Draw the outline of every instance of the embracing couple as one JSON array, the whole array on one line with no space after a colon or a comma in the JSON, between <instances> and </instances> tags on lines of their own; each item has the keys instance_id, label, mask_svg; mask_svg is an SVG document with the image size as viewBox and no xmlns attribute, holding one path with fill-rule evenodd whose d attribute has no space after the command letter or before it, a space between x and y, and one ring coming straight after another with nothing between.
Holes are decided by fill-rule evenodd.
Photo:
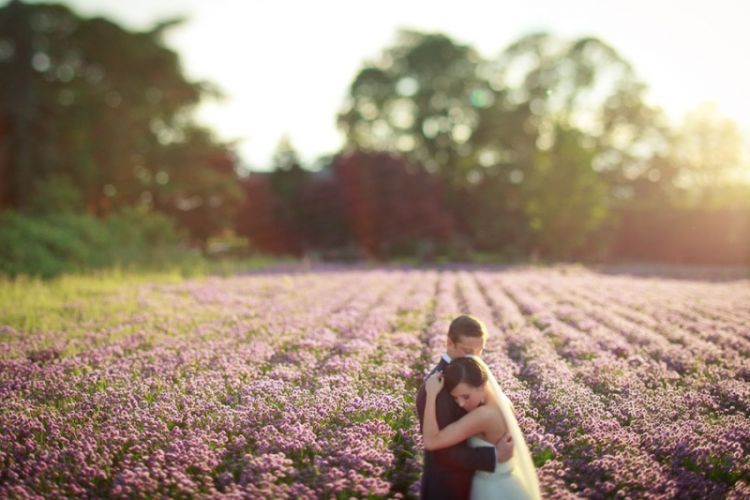
<instances>
[{"instance_id":1,"label":"embracing couple","mask_svg":"<svg viewBox=\"0 0 750 500\"><path fill-rule=\"evenodd\" d=\"M486 364L480 358L486 342L487 330L483 323L472 316L463 315L454 319L449 327L445 353L420 388L417 398L417 409L422 431L425 454L420 497L426 500L445 499L470 499L477 500L500 499L540 499L540 492L535 469L523 435L520 430L510 402Z\"/></svg>"}]
</instances>

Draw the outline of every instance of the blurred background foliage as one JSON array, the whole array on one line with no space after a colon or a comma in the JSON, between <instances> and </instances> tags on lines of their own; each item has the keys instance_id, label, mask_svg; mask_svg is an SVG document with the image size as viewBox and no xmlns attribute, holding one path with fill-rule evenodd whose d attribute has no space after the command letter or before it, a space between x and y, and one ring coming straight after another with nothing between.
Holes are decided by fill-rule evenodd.
<instances>
[{"instance_id":1,"label":"blurred background foliage","mask_svg":"<svg viewBox=\"0 0 750 500\"><path fill-rule=\"evenodd\" d=\"M239 163L232 144L219 141L192 117L201 100L222 97L210 83L189 81L183 73L178 55L166 46L162 35L181 20L165 21L144 32L129 31L104 18L83 18L60 4L28 4L15 0L0 8L0 273L51 276L68 271L133 262L156 262L190 254L187 245L204 253L263 253L327 259L492 260L641 260L733 265L750 263L750 172L739 128L710 105L698 106L679 127L670 126L661 110L645 101L646 86L616 49L596 37L562 38L546 33L527 34L490 59L442 34L402 30L377 59L365 62L353 80L336 120L347 141L339 153L302 165L289 139L281 140L271 166L248 173Z\"/></svg>"}]
</instances>

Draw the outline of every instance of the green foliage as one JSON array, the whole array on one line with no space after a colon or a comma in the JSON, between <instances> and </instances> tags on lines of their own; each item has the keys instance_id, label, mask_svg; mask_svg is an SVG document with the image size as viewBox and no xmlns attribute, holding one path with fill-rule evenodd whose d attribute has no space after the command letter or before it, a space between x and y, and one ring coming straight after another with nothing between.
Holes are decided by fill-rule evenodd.
<instances>
[{"instance_id":1,"label":"green foliage","mask_svg":"<svg viewBox=\"0 0 750 500\"><path fill-rule=\"evenodd\" d=\"M6 213L0 217L0 251L3 255L0 259L0 272L11 275L24 274L33 274L47 277L51 277L64 271L69 265L54 255L54 249L57 243L64 241L66 235L48 224L28 223L22 216Z\"/></svg>"},{"instance_id":2,"label":"green foliage","mask_svg":"<svg viewBox=\"0 0 750 500\"><path fill-rule=\"evenodd\" d=\"M150 212L136 207L127 207L109 216L106 220L111 236L111 243L125 249L131 247L136 253L139 249L146 248L155 250L166 249L179 245L184 241L184 237L175 226L173 221L165 215L157 212Z\"/></svg>"},{"instance_id":3,"label":"green foliage","mask_svg":"<svg viewBox=\"0 0 750 500\"><path fill-rule=\"evenodd\" d=\"M210 132L199 127L191 126L184 129L184 142L172 143L161 148L159 163L163 168L148 178L157 179L150 184L148 193L152 193L151 202L154 208L171 216L181 227L186 228L192 240L204 246L209 237L233 226L235 211L242 199L243 194L234 169L235 159L225 146L216 142Z\"/></svg>"},{"instance_id":4,"label":"green foliage","mask_svg":"<svg viewBox=\"0 0 750 500\"><path fill-rule=\"evenodd\" d=\"M464 192L464 201L460 204L467 230L475 249L481 252L490 252L512 258L525 254L530 242L527 217L524 211L524 199L520 184L511 181L507 172L503 168L491 169L482 180Z\"/></svg>"},{"instance_id":5,"label":"green foliage","mask_svg":"<svg viewBox=\"0 0 750 500\"><path fill-rule=\"evenodd\" d=\"M52 175L47 178L36 180L34 188L34 195L30 202L29 211L35 214L79 213L83 211L83 206L81 194L69 177L62 175Z\"/></svg>"},{"instance_id":6,"label":"green foliage","mask_svg":"<svg viewBox=\"0 0 750 500\"><path fill-rule=\"evenodd\" d=\"M606 185L597 172L592 169L593 151L582 145L582 134L577 131L558 127L555 134L554 144L549 150L539 151L535 157L535 167L524 186L525 210L538 253L542 256L569 259L586 243L590 235L605 221L608 211Z\"/></svg>"},{"instance_id":7,"label":"green foliage","mask_svg":"<svg viewBox=\"0 0 750 500\"><path fill-rule=\"evenodd\" d=\"M490 106L496 99L496 94L487 81L478 76L481 59L473 47L458 44L443 34L428 34L405 30L400 32L394 45L386 49L379 60L364 67L357 75L351 85L348 98L338 118L339 125L345 133L349 144L361 149L397 151L437 171L452 183L462 184L471 162L461 160L477 148L475 142L470 139L480 124L478 109Z\"/></svg>"},{"instance_id":8,"label":"green foliage","mask_svg":"<svg viewBox=\"0 0 750 500\"><path fill-rule=\"evenodd\" d=\"M274 169L269 175L269 186L275 198L279 201L277 215L279 224L286 229L291 250L296 253L300 252L303 245L301 238L310 222L310 207L305 206L302 196L304 187L310 183L311 173L301 167L296 152L288 139L284 138L280 141L273 159Z\"/></svg>"},{"instance_id":9,"label":"green foliage","mask_svg":"<svg viewBox=\"0 0 750 500\"><path fill-rule=\"evenodd\" d=\"M139 205L167 213L197 241L204 242L209 236L231 226L234 208L241 194L229 145L217 141L210 132L195 123L190 113L203 98L218 96L218 92L205 83L189 81L183 74L178 54L164 44L164 33L179 21L166 21L145 32L130 31L104 18L82 18L64 5L32 4L15 1L0 7L0 39L12 49L0 61L0 149L4 150L4 168L0 168L0 207L38 214L84 211L101 217L125 207Z\"/></svg>"},{"instance_id":10,"label":"green foliage","mask_svg":"<svg viewBox=\"0 0 750 500\"><path fill-rule=\"evenodd\" d=\"M556 454L551 448L545 448L539 452L534 454L533 457L534 467L538 468L542 467L546 462L554 458Z\"/></svg>"},{"instance_id":11,"label":"green foliage","mask_svg":"<svg viewBox=\"0 0 750 500\"><path fill-rule=\"evenodd\" d=\"M64 214L52 214L34 217L11 212L0 213L0 273L12 276L24 274L49 278L65 272L73 272L119 265L124 266L141 263L157 264L172 258L185 257L189 254L171 220L162 215L129 208L101 220L87 215Z\"/></svg>"}]
</instances>

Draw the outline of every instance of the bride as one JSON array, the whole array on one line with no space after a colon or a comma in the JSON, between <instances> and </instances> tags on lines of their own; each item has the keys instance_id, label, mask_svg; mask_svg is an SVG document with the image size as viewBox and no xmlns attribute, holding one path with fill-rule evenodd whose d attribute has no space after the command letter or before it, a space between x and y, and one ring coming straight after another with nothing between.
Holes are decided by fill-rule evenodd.
<instances>
[{"instance_id":1,"label":"bride","mask_svg":"<svg viewBox=\"0 0 750 500\"><path fill-rule=\"evenodd\" d=\"M493 473L477 471L473 477L471 491L471 500L497 499L540 499L540 493L537 476L525 441L512 410L511 402L502 391L487 365L478 357L468 356L455 359L449 364L444 373L437 372L427 379L426 386L427 399L424 416L423 441L426 450L442 449L468 439L471 446L493 446L507 430L510 434L515 447L512 460L498 464ZM435 402L438 394L443 388L450 393L458 405L468 412L464 417L442 429L438 428Z\"/></svg>"}]
</instances>

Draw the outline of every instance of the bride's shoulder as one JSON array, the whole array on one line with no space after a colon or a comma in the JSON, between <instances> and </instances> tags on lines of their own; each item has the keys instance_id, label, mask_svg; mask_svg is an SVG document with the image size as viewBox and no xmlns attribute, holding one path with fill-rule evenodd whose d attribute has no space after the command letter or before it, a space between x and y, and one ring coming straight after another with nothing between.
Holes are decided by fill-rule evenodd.
<instances>
[{"instance_id":1,"label":"bride's shoulder","mask_svg":"<svg viewBox=\"0 0 750 500\"><path fill-rule=\"evenodd\" d=\"M489 404L479 409L483 409L486 413L486 418L490 420L495 424L500 426L500 428L505 429L506 427L506 423L502 412L500 408L491 404Z\"/></svg>"},{"instance_id":2,"label":"bride's shoulder","mask_svg":"<svg viewBox=\"0 0 750 500\"><path fill-rule=\"evenodd\" d=\"M491 405L484 405L467 414L466 418L470 418L474 423L475 428L480 431L483 435L490 436L501 435L505 426L504 421L499 410Z\"/></svg>"},{"instance_id":3,"label":"bride's shoulder","mask_svg":"<svg viewBox=\"0 0 750 500\"><path fill-rule=\"evenodd\" d=\"M500 409L491 404L487 404L479 407L472 413L476 413L479 418L490 420L502 420L502 414Z\"/></svg>"}]
</instances>

